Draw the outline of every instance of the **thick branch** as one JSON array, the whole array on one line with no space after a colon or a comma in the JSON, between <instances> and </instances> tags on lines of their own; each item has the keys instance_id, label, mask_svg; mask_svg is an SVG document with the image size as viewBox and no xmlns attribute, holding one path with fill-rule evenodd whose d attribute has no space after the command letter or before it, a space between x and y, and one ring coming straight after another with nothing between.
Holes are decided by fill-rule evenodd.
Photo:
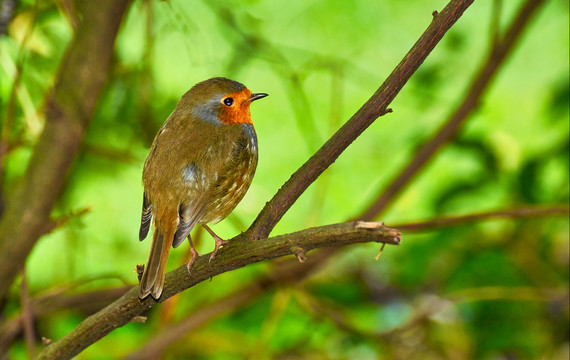
<instances>
[{"instance_id":1,"label":"thick branch","mask_svg":"<svg viewBox=\"0 0 570 360\"><path fill-rule=\"evenodd\" d=\"M51 211L65 183L65 176L72 163L94 110L100 93L106 80L112 57L115 38L129 0L106 0L104 1L86 1L82 4L83 20L76 33L61 64L55 85L46 101L46 122L45 127L36 145L28 167L19 187L7 201L7 206L0 224L0 299L5 297L11 284L21 268L35 243L46 231Z\"/></svg>"},{"instance_id":2,"label":"thick branch","mask_svg":"<svg viewBox=\"0 0 570 360\"><path fill-rule=\"evenodd\" d=\"M497 72L508 56L534 13L545 0L528 0L521 8L502 40L494 44L487 60L474 78L475 79L463 101L436 134L420 148L414 157L394 179L387 188L383 190L374 203L361 215L356 218L369 221L378 217L381 213L420 170L424 167L437 151L455 135L465 121L473 111L479 105L484 94Z\"/></svg>"},{"instance_id":3,"label":"thick branch","mask_svg":"<svg viewBox=\"0 0 570 360\"><path fill-rule=\"evenodd\" d=\"M401 239L401 235L398 231L379 222L366 222L354 221L303 230L295 233L273 237L259 242L252 242L242 234L231 240L230 244L221 249L213 262L209 263L207 257L201 257L196 260L192 268L192 274L188 273L185 264L166 275L166 284L161 298L161 302L180 292L216 275L242 267L252 263L293 254L302 260L307 251L317 248L345 245L364 242L378 242L387 244L398 245ZM38 359L69 359L116 328L124 325L136 316L147 310L157 302L150 297L141 301L138 297L138 286L135 286L122 297L96 314L87 318L72 331L60 340L50 345L39 355Z\"/></svg>"},{"instance_id":4,"label":"thick branch","mask_svg":"<svg viewBox=\"0 0 570 360\"><path fill-rule=\"evenodd\" d=\"M321 251L311 257L301 266L293 259L277 266L273 267L270 273L262 276L257 280L230 293L212 303L206 304L187 316L177 323L171 324L145 341L142 347L124 358L124 360L148 360L161 358L162 354L171 344L187 337L190 332L211 321L237 308L241 308L255 299L262 293L280 284L300 281L324 263L320 260L329 252Z\"/></svg>"},{"instance_id":5,"label":"thick branch","mask_svg":"<svg viewBox=\"0 0 570 360\"><path fill-rule=\"evenodd\" d=\"M329 251L322 251L310 256L305 264L291 264L284 269L277 268L270 276L261 276L255 283L246 285L229 294L223 298L202 307L175 324L171 324L160 332L153 334L152 338L139 349L125 358L131 360L156 359L172 344L187 337L190 332L210 321L229 311L240 309L261 293L266 292L274 286L284 282L298 282L312 273L336 253L337 248L330 248ZM548 207L525 207L485 212L452 217L438 218L422 222L404 224L394 226L401 231L412 232L425 232L437 229L494 219L550 217L559 215L567 216L569 212L568 206L552 206ZM411 320L405 327L398 330L403 330L415 325L415 320ZM427 315L422 312L421 316ZM387 335L395 331L390 331Z\"/></svg>"},{"instance_id":6,"label":"thick branch","mask_svg":"<svg viewBox=\"0 0 570 360\"><path fill-rule=\"evenodd\" d=\"M435 13L433 21L408 53L376 92L301 168L297 170L266 205L246 233L248 237L255 239L267 237L281 218L312 182L316 180L360 134L380 116L390 111L387 107L445 34L471 4L474 0L452 0L439 14Z\"/></svg>"}]
</instances>

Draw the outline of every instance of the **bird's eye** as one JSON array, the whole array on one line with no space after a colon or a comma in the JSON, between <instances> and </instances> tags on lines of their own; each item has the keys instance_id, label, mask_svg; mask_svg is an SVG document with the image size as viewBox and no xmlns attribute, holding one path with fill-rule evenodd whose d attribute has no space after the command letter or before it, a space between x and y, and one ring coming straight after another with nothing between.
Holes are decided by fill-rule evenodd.
<instances>
[{"instance_id":1,"label":"bird's eye","mask_svg":"<svg viewBox=\"0 0 570 360\"><path fill-rule=\"evenodd\" d=\"M223 102L226 106L230 106L233 105L234 101L233 98L229 97L223 100Z\"/></svg>"}]
</instances>

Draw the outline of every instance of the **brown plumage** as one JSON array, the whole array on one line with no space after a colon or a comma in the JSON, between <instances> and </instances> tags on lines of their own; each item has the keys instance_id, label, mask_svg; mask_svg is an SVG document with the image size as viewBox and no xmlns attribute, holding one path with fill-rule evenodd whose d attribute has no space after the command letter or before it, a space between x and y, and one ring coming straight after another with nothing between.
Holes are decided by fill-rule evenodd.
<instances>
[{"instance_id":1,"label":"brown plumage","mask_svg":"<svg viewBox=\"0 0 570 360\"><path fill-rule=\"evenodd\" d=\"M188 270L198 255L193 246L189 233L196 224L200 223L215 239L216 245L211 257L213 259L219 247L226 243L207 227L206 223L216 223L225 218L242 199L250 185L257 165L257 138L251 119L249 107L252 101L265 97L264 93L252 94L243 84L224 78L213 78L197 84L184 95L155 138L144 166L143 175L144 195L139 239L143 240L147 235L153 217L155 228L149 258L140 283L139 298L144 298L150 295L157 300L162 294L167 260L171 246L176 248L188 237L193 257L188 264Z\"/></svg>"}]
</instances>

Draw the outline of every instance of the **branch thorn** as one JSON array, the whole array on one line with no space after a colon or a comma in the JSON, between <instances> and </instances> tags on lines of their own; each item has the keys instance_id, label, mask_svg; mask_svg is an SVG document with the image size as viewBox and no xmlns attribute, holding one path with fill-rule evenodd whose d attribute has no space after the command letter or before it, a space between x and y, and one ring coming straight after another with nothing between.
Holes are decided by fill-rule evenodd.
<instances>
[{"instance_id":1,"label":"branch thorn","mask_svg":"<svg viewBox=\"0 0 570 360\"><path fill-rule=\"evenodd\" d=\"M147 319L147 317L145 316L136 316L134 317L129 321L134 322L145 323Z\"/></svg>"},{"instance_id":2,"label":"branch thorn","mask_svg":"<svg viewBox=\"0 0 570 360\"><path fill-rule=\"evenodd\" d=\"M292 248L292 251L295 255L299 261L301 263L302 263L307 260L305 248L304 249L300 247L296 246Z\"/></svg>"},{"instance_id":3,"label":"branch thorn","mask_svg":"<svg viewBox=\"0 0 570 360\"><path fill-rule=\"evenodd\" d=\"M383 243L379 252L375 258L375 260L379 260L379 258L383 251L386 244L384 243Z\"/></svg>"},{"instance_id":4,"label":"branch thorn","mask_svg":"<svg viewBox=\"0 0 570 360\"><path fill-rule=\"evenodd\" d=\"M135 271L137 274L138 280L140 284L142 277L142 276L144 272L144 265L140 264L137 264L136 267Z\"/></svg>"}]
</instances>

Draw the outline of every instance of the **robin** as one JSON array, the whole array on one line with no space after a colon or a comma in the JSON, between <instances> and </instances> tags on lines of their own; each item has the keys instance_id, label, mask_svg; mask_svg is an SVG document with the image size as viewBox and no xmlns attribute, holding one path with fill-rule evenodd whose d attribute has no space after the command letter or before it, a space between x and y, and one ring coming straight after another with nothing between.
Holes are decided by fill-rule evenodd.
<instances>
[{"instance_id":1,"label":"robin","mask_svg":"<svg viewBox=\"0 0 570 360\"><path fill-rule=\"evenodd\" d=\"M216 235L206 224L220 222L234 209L244 196L251 183L258 161L257 137L251 120L250 105L253 101L266 97L266 93L253 93L241 83L221 77L217 77L198 83L185 93L154 139L143 169L143 202L139 240L145 239L149 231L150 223L153 218L155 228L148 260L140 282L139 297L143 299L149 295L158 300L163 292L166 266L170 248L179 246L187 237L190 244L192 256L187 266L189 270L198 255L191 240L190 232L198 222L215 238L215 248L210 257L210 261L215 257L219 248L227 242Z\"/></svg>"}]
</instances>

